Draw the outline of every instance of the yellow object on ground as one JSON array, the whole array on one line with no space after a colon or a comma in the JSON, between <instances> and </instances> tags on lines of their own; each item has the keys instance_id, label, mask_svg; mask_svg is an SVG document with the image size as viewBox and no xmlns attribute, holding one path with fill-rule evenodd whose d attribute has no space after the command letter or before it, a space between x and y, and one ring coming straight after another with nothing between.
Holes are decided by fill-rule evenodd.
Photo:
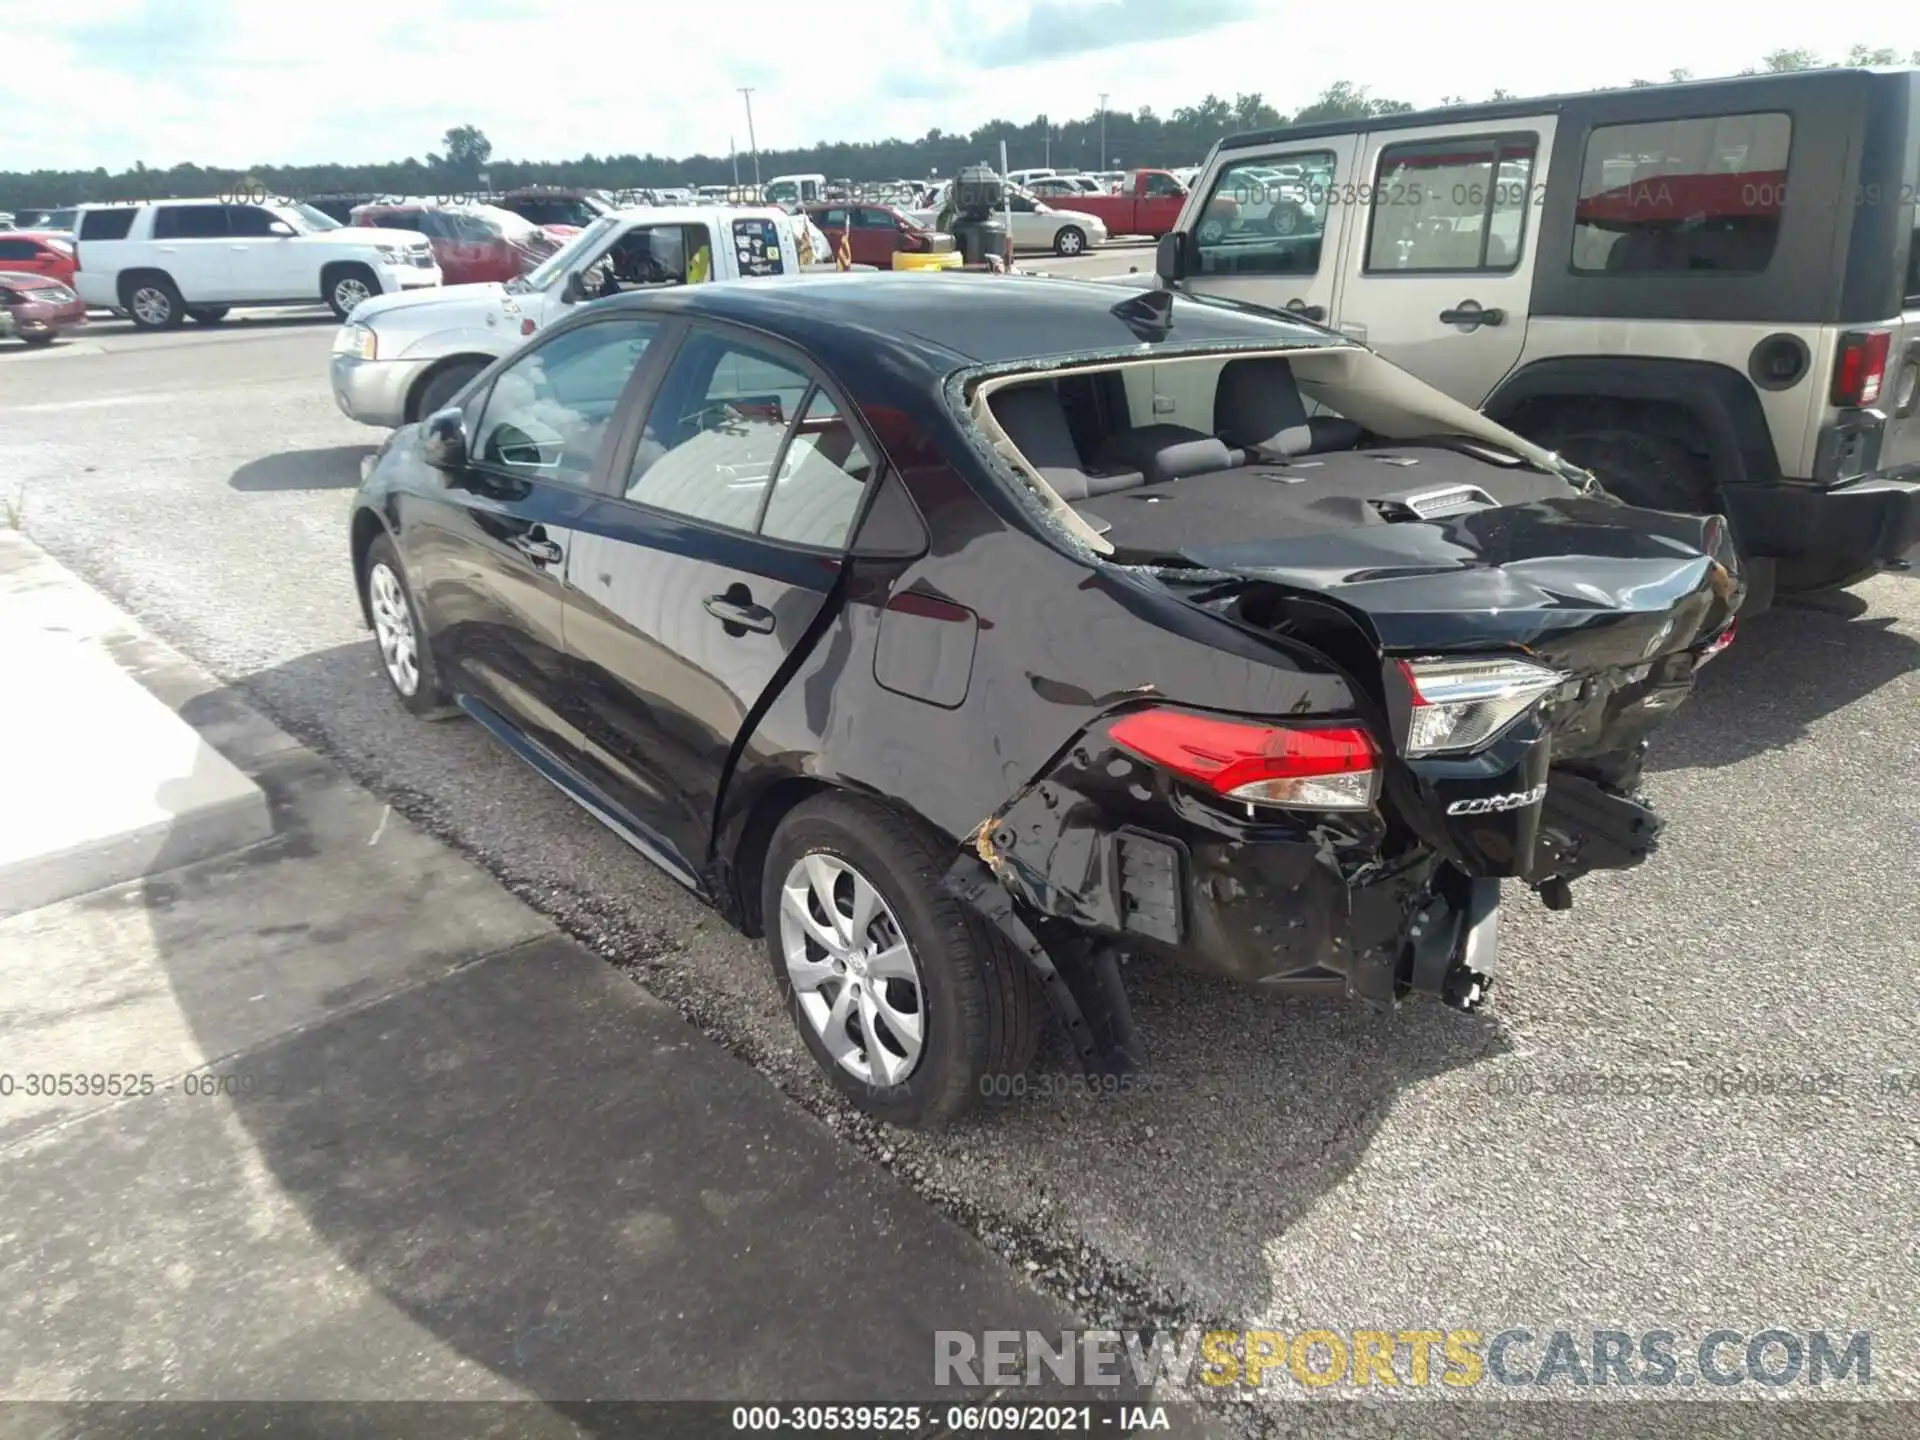
<instances>
[{"instance_id":1,"label":"yellow object on ground","mask_svg":"<svg viewBox=\"0 0 1920 1440\"><path fill-rule=\"evenodd\" d=\"M939 270L961 268L962 256L956 251L927 253L895 252L892 258L892 268L896 270Z\"/></svg>"}]
</instances>

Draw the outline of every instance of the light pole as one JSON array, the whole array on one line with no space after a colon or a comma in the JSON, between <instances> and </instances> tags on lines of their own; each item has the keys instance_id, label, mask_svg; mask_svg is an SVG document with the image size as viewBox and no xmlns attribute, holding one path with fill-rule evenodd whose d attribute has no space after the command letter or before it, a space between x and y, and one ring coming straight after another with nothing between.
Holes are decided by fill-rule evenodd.
<instances>
[{"instance_id":1,"label":"light pole","mask_svg":"<svg viewBox=\"0 0 1920 1440\"><path fill-rule=\"evenodd\" d=\"M1051 121L1049 116L1043 116L1044 153L1043 164L1046 168L1050 168Z\"/></svg>"},{"instance_id":2,"label":"light pole","mask_svg":"<svg viewBox=\"0 0 1920 1440\"><path fill-rule=\"evenodd\" d=\"M761 186L760 163L753 123L750 98L755 87L739 87L739 92L743 95L749 132L750 147L753 155L755 187L757 191Z\"/></svg>"},{"instance_id":3,"label":"light pole","mask_svg":"<svg viewBox=\"0 0 1920 1440\"><path fill-rule=\"evenodd\" d=\"M1106 150L1106 107L1108 96L1108 92L1102 92L1099 97L1100 103L1101 169L1104 173L1107 167Z\"/></svg>"}]
</instances>

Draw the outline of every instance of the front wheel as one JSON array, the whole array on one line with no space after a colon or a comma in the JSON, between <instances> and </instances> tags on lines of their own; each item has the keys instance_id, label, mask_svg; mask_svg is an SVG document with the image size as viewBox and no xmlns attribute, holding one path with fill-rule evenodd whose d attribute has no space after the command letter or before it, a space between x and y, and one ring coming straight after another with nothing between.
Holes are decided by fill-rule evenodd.
<instances>
[{"instance_id":1,"label":"front wheel","mask_svg":"<svg viewBox=\"0 0 1920 1440\"><path fill-rule=\"evenodd\" d=\"M51 346L56 338L55 334L50 333L43 335L21 336L23 343L31 347L42 348Z\"/></svg>"},{"instance_id":2,"label":"front wheel","mask_svg":"<svg viewBox=\"0 0 1920 1440\"><path fill-rule=\"evenodd\" d=\"M431 376L422 388L409 420L424 419L447 407L462 388L485 368L484 364L475 362L451 365Z\"/></svg>"},{"instance_id":3,"label":"front wheel","mask_svg":"<svg viewBox=\"0 0 1920 1440\"><path fill-rule=\"evenodd\" d=\"M1063 257L1079 256L1087 249L1087 235L1077 227L1069 226L1061 229L1057 234L1054 241L1054 249L1057 254Z\"/></svg>"},{"instance_id":4,"label":"front wheel","mask_svg":"<svg viewBox=\"0 0 1920 1440\"><path fill-rule=\"evenodd\" d=\"M406 710L422 718L441 718L452 712L440 681L418 608L391 538L381 534L370 547L365 561L363 586L385 677Z\"/></svg>"},{"instance_id":5,"label":"front wheel","mask_svg":"<svg viewBox=\"0 0 1920 1440\"><path fill-rule=\"evenodd\" d=\"M948 856L917 824L875 802L836 792L802 802L783 819L771 839L763 880L762 913L770 961L783 999L805 1045L834 1085L866 1114L888 1123L913 1127L938 1126L962 1114L995 1089L994 1080L1024 1072L1037 1047L1044 1000L1024 959L942 887Z\"/></svg>"},{"instance_id":6,"label":"front wheel","mask_svg":"<svg viewBox=\"0 0 1920 1440\"><path fill-rule=\"evenodd\" d=\"M1216 216L1209 216L1203 220L1198 228L1197 237L1200 243L1209 245L1216 244L1222 239L1225 233L1225 225L1222 219Z\"/></svg>"},{"instance_id":7,"label":"front wheel","mask_svg":"<svg viewBox=\"0 0 1920 1440\"><path fill-rule=\"evenodd\" d=\"M223 321L229 313L230 306L212 306L210 307L192 307L187 310L188 317L200 325L214 325Z\"/></svg>"},{"instance_id":8,"label":"front wheel","mask_svg":"<svg viewBox=\"0 0 1920 1440\"><path fill-rule=\"evenodd\" d=\"M356 264L329 275L325 285L324 299L337 318L345 322L357 305L381 292L379 283L370 270Z\"/></svg>"}]
</instances>

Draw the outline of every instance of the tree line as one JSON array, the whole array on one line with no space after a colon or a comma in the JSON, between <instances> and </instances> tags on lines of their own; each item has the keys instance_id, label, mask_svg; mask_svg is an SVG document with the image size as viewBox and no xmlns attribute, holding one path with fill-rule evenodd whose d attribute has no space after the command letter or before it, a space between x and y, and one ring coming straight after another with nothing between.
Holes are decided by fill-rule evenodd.
<instances>
[{"instance_id":1,"label":"tree line","mask_svg":"<svg viewBox=\"0 0 1920 1440\"><path fill-rule=\"evenodd\" d=\"M1297 112L1282 113L1257 92L1237 94L1231 101L1213 94L1161 116L1150 107L1066 119L994 120L965 133L933 129L917 139L824 143L800 149L760 152L757 167L762 180L784 173L817 173L864 183L952 175L965 164L996 160L1004 140L1011 165L1087 169L1182 166L1198 163L1217 140L1243 130L1410 112L1410 103L1371 95L1365 86L1338 81ZM496 160L491 142L476 126L462 125L446 130L440 152L374 164L259 165L245 171L183 163L162 169L139 163L131 170L0 172L0 212L71 203L221 194L258 187L292 197L365 192L423 195L545 184L621 190L754 182L753 155L667 157L650 154L590 154L568 161ZM1804 49L1774 51L1742 74L1794 71L1838 65L1920 64L1920 50L1909 54L1857 45L1832 62ZM1694 77L1676 69L1659 81L1634 78L1629 86L1682 82ZM1470 104L1468 96L1449 95L1443 105ZM1518 98L1498 89L1485 100Z\"/></svg>"}]
</instances>

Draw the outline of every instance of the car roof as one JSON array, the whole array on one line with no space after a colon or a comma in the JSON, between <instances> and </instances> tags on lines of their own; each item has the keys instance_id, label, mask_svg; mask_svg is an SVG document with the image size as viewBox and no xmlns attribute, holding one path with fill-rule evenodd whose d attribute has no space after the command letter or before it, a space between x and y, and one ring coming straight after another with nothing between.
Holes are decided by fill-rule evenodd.
<instances>
[{"instance_id":1,"label":"car roof","mask_svg":"<svg viewBox=\"0 0 1920 1440\"><path fill-rule=\"evenodd\" d=\"M1064 355L1146 349L1138 324L1115 313L1116 305L1147 293L1102 283L1035 276L946 275L881 272L819 274L635 292L596 305L669 311L748 325L807 350L840 348L834 342L861 342L870 353L876 341L905 342L941 375L963 367L1045 360ZM1170 355L1237 345L1318 346L1348 343L1330 332L1265 311L1176 296L1172 303L1173 328L1165 340L1153 342L1153 353Z\"/></svg>"}]
</instances>

